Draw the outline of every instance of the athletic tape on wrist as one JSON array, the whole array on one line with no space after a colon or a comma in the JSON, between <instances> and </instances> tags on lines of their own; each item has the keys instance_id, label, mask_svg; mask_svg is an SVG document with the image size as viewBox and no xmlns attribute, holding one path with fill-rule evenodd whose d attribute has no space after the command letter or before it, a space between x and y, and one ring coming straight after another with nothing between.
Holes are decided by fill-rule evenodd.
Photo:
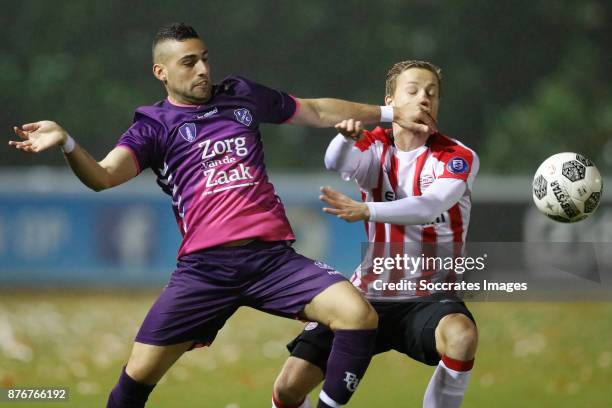
<instances>
[{"instance_id":1,"label":"athletic tape on wrist","mask_svg":"<svg viewBox=\"0 0 612 408\"><path fill-rule=\"evenodd\" d=\"M393 122L394 115L392 106L380 106L381 113L381 117L380 122L383 123L388 123Z\"/></svg>"},{"instance_id":2,"label":"athletic tape on wrist","mask_svg":"<svg viewBox=\"0 0 612 408\"><path fill-rule=\"evenodd\" d=\"M67 154L68 153L72 152L75 149L76 145L75 140L69 135L67 135L67 137L66 141L61 147L62 151Z\"/></svg>"}]
</instances>

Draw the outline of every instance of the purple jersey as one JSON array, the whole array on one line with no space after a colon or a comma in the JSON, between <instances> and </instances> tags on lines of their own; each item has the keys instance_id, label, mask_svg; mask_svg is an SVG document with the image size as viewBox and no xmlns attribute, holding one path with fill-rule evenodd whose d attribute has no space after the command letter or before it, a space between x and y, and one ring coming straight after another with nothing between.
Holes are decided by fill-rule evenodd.
<instances>
[{"instance_id":1,"label":"purple jersey","mask_svg":"<svg viewBox=\"0 0 612 408\"><path fill-rule=\"evenodd\" d=\"M238 240L251 238L266 241L295 240L294 235L286 216L283 205L268 179L264 163L263 147L259 130L259 123L283 123L292 117L298 108L296 100L288 94L259 85L241 77L231 76L213 88L212 98L203 105L190 107L176 106L165 100L150 106L139 107L136 111L133 125L123 134L116 145L128 148L132 152L140 172L149 166L157 176L157 182L164 192L171 196L174 213L183 238L178 257L203 249Z\"/></svg>"}]
</instances>

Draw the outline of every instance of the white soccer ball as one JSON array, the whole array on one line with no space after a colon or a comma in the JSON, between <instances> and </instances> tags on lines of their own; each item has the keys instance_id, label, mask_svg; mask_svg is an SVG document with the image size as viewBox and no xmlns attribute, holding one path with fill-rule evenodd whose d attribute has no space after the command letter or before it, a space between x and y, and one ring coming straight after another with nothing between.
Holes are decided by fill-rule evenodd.
<instances>
[{"instance_id":1,"label":"white soccer ball","mask_svg":"<svg viewBox=\"0 0 612 408\"><path fill-rule=\"evenodd\" d=\"M601 200L603 189L603 182L600 173L592 161L580 154L567 152L556 154L545 160L536 171L533 182L533 200L540 211L553 220L566 223L581 221L593 214Z\"/></svg>"}]
</instances>

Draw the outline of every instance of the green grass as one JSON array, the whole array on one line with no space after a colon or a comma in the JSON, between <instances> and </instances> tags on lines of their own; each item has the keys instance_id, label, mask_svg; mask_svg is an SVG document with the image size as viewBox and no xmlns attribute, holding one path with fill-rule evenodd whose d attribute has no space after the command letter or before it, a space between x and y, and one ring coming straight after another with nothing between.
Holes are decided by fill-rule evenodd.
<instances>
[{"instance_id":1,"label":"green grass","mask_svg":"<svg viewBox=\"0 0 612 408\"><path fill-rule=\"evenodd\" d=\"M612 405L612 303L471 303L470 307L479 323L480 346L470 386L464 403L465 407L574 407L604 408ZM44 386L70 387L69 403L0 403L0 408L41 406L102 407L129 353L129 347L139 325L155 296L149 293L112 295L45 292L41 294L16 294L0 293L0 387ZM199 349L187 353L160 383L150 398L150 407L199 407L230 408L269 407L272 383L286 356L284 344L301 330L300 323L241 308L220 333L212 348ZM432 370L392 351L375 358L350 407L418 407Z\"/></svg>"}]
</instances>

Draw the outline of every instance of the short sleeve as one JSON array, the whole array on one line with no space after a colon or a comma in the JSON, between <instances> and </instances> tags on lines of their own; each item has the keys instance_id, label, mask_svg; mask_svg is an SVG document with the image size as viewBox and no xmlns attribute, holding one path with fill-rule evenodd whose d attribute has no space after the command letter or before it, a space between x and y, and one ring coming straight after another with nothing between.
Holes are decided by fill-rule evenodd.
<instances>
[{"instance_id":1,"label":"short sleeve","mask_svg":"<svg viewBox=\"0 0 612 408\"><path fill-rule=\"evenodd\" d=\"M271 88L264 86L241 77L236 78L242 82L246 89L250 98L252 98L260 122L279 124L288 121L296 113L298 106L297 100L287 93Z\"/></svg>"},{"instance_id":2,"label":"short sleeve","mask_svg":"<svg viewBox=\"0 0 612 408\"><path fill-rule=\"evenodd\" d=\"M145 117L139 117L134 122L130 128L122 135L115 146L127 148L132 154L137 164L139 173L147 168L152 166L155 162L155 158L157 150L157 143L158 137L161 131L161 125L149 118Z\"/></svg>"}]
</instances>

